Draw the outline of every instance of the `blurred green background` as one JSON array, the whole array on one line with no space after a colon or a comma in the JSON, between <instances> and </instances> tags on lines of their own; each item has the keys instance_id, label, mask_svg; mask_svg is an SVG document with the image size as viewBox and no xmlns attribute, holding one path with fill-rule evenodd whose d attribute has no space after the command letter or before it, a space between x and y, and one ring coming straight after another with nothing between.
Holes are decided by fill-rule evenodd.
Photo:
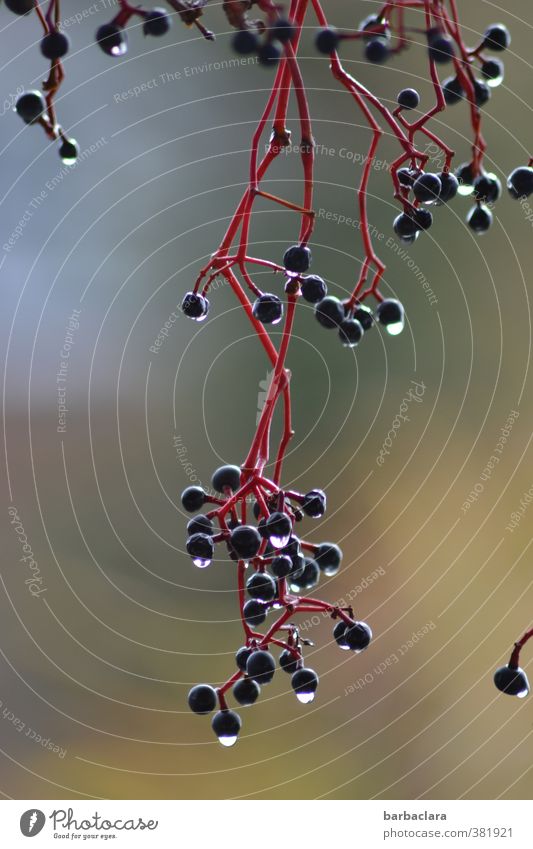
<instances>
[{"instance_id":1,"label":"blurred green background","mask_svg":"<svg viewBox=\"0 0 533 849\"><path fill-rule=\"evenodd\" d=\"M0 8L2 59L1 169L2 277L1 339L4 362L4 411L0 730L2 764L0 792L13 798L530 798L533 784L531 765L532 701L511 700L495 692L491 675L531 620L531 511L523 496L531 487L530 283L532 220L504 191L490 235L476 240L463 223L471 203L463 198L436 212L434 228L402 256L389 240L395 211L387 168L398 150L386 134L370 184L369 214L387 270L383 290L401 297L409 324L397 339L372 331L356 351L346 350L301 305L290 355L296 435L283 476L288 487L327 489L329 514L308 530L311 540L335 539L344 549L343 569L314 593L330 600L351 599L376 636L367 653L348 657L332 643L329 621L307 622L308 662L322 677L316 701L306 708L297 702L280 672L253 709L242 709L243 732L236 748L223 751L212 735L208 720L188 713L185 694L196 682L220 683L234 668L233 652L241 645L233 563L222 560L201 573L183 552L185 524L178 493L195 478L207 485L215 465L245 459L269 367L227 285L212 293L210 319L198 326L179 316L156 354L149 349L221 237L246 182L249 141L270 86L271 72L250 62L236 68L221 7L214 5L205 22L220 35L212 45L176 23L170 36L156 43L131 30L129 54L115 63L93 45L94 28L112 15L103 2L67 29L73 45L58 106L60 121L80 142L82 162L68 171L38 128L24 127L10 107L17 92L38 83L43 74L36 20L19 20ZM338 89L313 47L311 19L301 54L318 143L313 267L337 294L350 291L363 256L359 231L327 214L357 218L354 191L371 135L349 97ZM521 0L509 11L489 2L459 2L467 42L497 19L513 30L505 80L484 111L489 166L501 179L530 156L532 5ZM363 63L358 44L342 50L349 70L390 104L404 85L418 87L425 107L433 102L421 45L379 69ZM296 215L259 202L251 234L256 254L277 260L298 235ZM459 105L434 122L462 162L469 157L468 111ZM297 200L301 190L298 155L289 153L269 174L266 188ZM9 507L15 507L39 569L41 593L33 598ZM381 466L376 460L413 381L422 387ZM337 25L352 27L377 4L327 3ZM80 309L73 331L65 381L57 383L69 318ZM66 389L66 431L58 432L58 384ZM290 125L298 142L297 110L291 102ZM281 284L257 274L257 284L271 290Z\"/></svg>"}]
</instances>

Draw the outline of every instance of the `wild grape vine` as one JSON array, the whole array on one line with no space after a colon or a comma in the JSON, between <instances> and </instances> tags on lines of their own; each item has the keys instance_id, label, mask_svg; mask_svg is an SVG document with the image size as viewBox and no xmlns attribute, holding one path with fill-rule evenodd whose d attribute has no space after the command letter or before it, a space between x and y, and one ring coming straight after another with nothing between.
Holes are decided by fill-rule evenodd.
<instances>
[{"instance_id":1,"label":"wild grape vine","mask_svg":"<svg viewBox=\"0 0 533 849\"><path fill-rule=\"evenodd\" d=\"M390 168L391 190L399 210L391 226L402 243L413 244L433 224L433 212L446 205L458 194L473 200L466 222L475 234L487 233L492 221L491 205L502 195L500 180L484 168L486 145L482 129L482 110L505 75L502 61L493 55L508 48L511 36L503 24L491 24L474 47L466 46L460 25L457 0L398 0L381 4L353 30L339 31L328 21L321 0L294 0L285 8L269 0L224 0L222 7L233 33L232 50L243 56L253 55L274 74L271 90L251 142L247 186L221 242L182 301L183 313L198 322L208 315L210 290L217 277L227 281L248 319L273 369L270 387L248 452L242 463L218 468L211 479L216 496L196 486L182 492L182 507L196 515L187 523L187 550L197 568L209 567L219 544L236 564L238 605L244 634L244 645L236 652L236 669L221 686L197 685L188 694L189 707L197 714L215 713L211 725L221 743L229 747L238 739L241 717L226 704L229 690L240 705L251 705L273 677L277 663L270 649L280 648L279 666L291 676L291 686L301 703L313 701L319 676L304 664L305 640L298 631L298 614L324 612L335 621L333 636L339 647L359 654L373 639L369 625L356 619L353 611L304 594L316 586L322 573L332 577L340 568L342 552L334 542L315 544L295 533L304 518L319 519L326 510L326 494L318 487L304 493L282 488L282 469L287 448L293 435L288 355L299 298L313 304L318 324L336 331L343 345L354 348L377 323L392 337L404 328L404 309L398 300L384 297L379 286L386 267L375 249L367 212L368 184L385 126L397 144L398 154ZM342 300L328 293L325 279L310 271L314 223L314 139L310 107L299 59L303 29L315 21L315 49L328 60L330 72L368 124L370 140L356 193L364 254L351 295ZM24 92L14 107L25 123L41 126L50 140L59 141L59 154L65 163L74 163L78 153L77 141L68 137L57 120L54 99L65 78L62 62L71 45L61 26L60 0L3 0L15 15L37 14L44 30L40 50L51 66L41 91ZM421 109L419 92L409 88L398 92L396 108L391 108L344 69L339 52L347 49L357 40L368 63L381 64L410 48L425 50L435 100L428 110ZM95 41L109 57L120 58L128 49L127 24L138 22L145 36L161 37L169 31L173 16L211 40L215 37L201 22L209 0L167 0L170 13L163 8L147 9L119 0L116 14L98 27ZM299 220L298 238L279 263L250 255L249 234L257 197L293 211ZM268 171L292 139L286 122L292 95L297 108L303 191L300 204L270 193L261 186ZM454 151L432 128L432 119L449 106L464 103L471 127L471 160L453 168ZM520 649L533 634L530 630L516 645L508 665L495 673L496 687L511 695L527 694L527 678L518 665ZM512 171L506 183L511 196L518 200L533 193L532 159ZM279 282L275 292L263 292L253 280L253 270L267 268ZM277 407L283 407L283 431L275 452L270 435ZM428 141L441 152L443 165L438 174L428 171ZM283 323L277 348L266 328ZM265 154L260 156L261 140L270 132ZM439 68L451 72L441 81Z\"/></svg>"}]
</instances>

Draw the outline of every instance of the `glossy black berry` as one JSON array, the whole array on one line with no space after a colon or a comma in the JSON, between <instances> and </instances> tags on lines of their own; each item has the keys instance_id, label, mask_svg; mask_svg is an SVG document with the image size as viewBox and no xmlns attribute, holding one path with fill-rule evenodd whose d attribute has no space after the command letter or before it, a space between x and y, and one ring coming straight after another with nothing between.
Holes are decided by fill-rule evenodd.
<instances>
[{"instance_id":1,"label":"glossy black berry","mask_svg":"<svg viewBox=\"0 0 533 849\"><path fill-rule=\"evenodd\" d=\"M267 613L267 609L261 601L254 599L250 599L244 604L243 613L245 620L252 628L262 624L265 621Z\"/></svg>"},{"instance_id":2,"label":"glossy black berry","mask_svg":"<svg viewBox=\"0 0 533 849\"><path fill-rule=\"evenodd\" d=\"M347 624L341 619L335 626L333 632L333 636L339 647L345 650L349 649L348 643L346 641L345 637L345 633L347 629Z\"/></svg>"},{"instance_id":3,"label":"glossy black berry","mask_svg":"<svg viewBox=\"0 0 533 849\"><path fill-rule=\"evenodd\" d=\"M186 488L181 495L181 499L182 505L187 512L195 513L205 504L206 494L202 488L197 486L192 486Z\"/></svg>"},{"instance_id":4,"label":"glossy black berry","mask_svg":"<svg viewBox=\"0 0 533 849\"><path fill-rule=\"evenodd\" d=\"M497 689L506 694L512 696L525 697L529 692L529 684L525 671L519 667L512 667L507 665L498 669L494 675L494 682Z\"/></svg>"},{"instance_id":5,"label":"glossy black berry","mask_svg":"<svg viewBox=\"0 0 533 849\"><path fill-rule=\"evenodd\" d=\"M266 573L260 573L258 572L251 575L248 579L246 585L247 592L252 598L267 602L271 601L275 598L277 591L276 584L272 577Z\"/></svg>"},{"instance_id":6,"label":"glossy black berry","mask_svg":"<svg viewBox=\"0 0 533 849\"><path fill-rule=\"evenodd\" d=\"M252 653L252 649L245 646L242 646L236 653L235 657L237 665L240 670L244 672L246 671L246 665L248 659Z\"/></svg>"},{"instance_id":7,"label":"glossy black berry","mask_svg":"<svg viewBox=\"0 0 533 849\"><path fill-rule=\"evenodd\" d=\"M296 656L290 651L286 649L280 654L279 660L279 664L282 669L289 674L293 674L297 670L299 662L300 662L299 657Z\"/></svg>"},{"instance_id":8,"label":"glossy black berry","mask_svg":"<svg viewBox=\"0 0 533 849\"><path fill-rule=\"evenodd\" d=\"M198 532L191 535L188 539L186 545L187 552L193 559L194 564L202 568L206 567L211 562L214 552L214 544L212 538L203 532Z\"/></svg>"},{"instance_id":9,"label":"glossy black berry","mask_svg":"<svg viewBox=\"0 0 533 849\"><path fill-rule=\"evenodd\" d=\"M182 301L181 308L184 314L193 320L200 321L204 320L208 313L209 309L209 303L208 299L201 295L191 292L187 292Z\"/></svg>"},{"instance_id":10,"label":"glossy black berry","mask_svg":"<svg viewBox=\"0 0 533 849\"><path fill-rule=\"evenodd\" d=\"M441 190L438 201L440 204L449 202L451 200L456 196L459 186L459 182L456 176L449 172L442 172L438 175L441 182Z\"/></svg>"},{"instance_id":11,"label":"glossy black berry","mask_svg":"<svg viewBox=\"0 0 533 849\"><path fill-rule=\"evenodd\" d=\"M215 470L212 476L212 487L218 492L223 493L226 487L234 492L238 490L240 486L240 475L241 473L239 467L232 465L224 465Z\"/></svg>"},{"instance_id":12,"label":"glossy black berry","mask_svg":"<svg viewBox=\"0 0 533 849\"><path fill-rule=\"evenodd\" d=\"M310 303L315 304L327 295L327 285L321 277L314 275L310 275L303 278L301 282L301 292L304 299Z\"/></svg>"},{"instance_id":13,"label":"glossy black berry","mask_svg":"<svg viewBox=\"0 0 533 849\"><path fill-rule=\"evenodd\" d=\"M297 576L291 576L290 581L290 587L292 591L297 593L310 590L318 584L320 577L320 570L318 565L314 559L306 557L304 559L304 570Z\"/></svg>"},{"instance_id":14,"label":"glossy black berry","mask_svg":"<svg viewBox=\"0 0 533 849\"><path fill-rule=\"evenodd\" d=\"M435 202L439 197L441 190L441 182L439 178L436 174L428 173L423 173L415 181L413 185L413 192L417 200L422 203Z\"/></svg>"},{"instance_id":15,"label":"glossy black berry","mask_svg":"<svg viewBox=\"0 0 533 849\"><path fill-rule=\"evenodd\" d=\"M497 80L500 82L503 80L505 69L502 61L495 58L484 61L481 67L482 76L489 81L493 81Z\"/></svg>"},{"instance_id":16,"label":"glossy black berry","mask_svg":"<svg viewBox=\"0 0 533 849\"><path fill-rule=\"evenodd\" d=\"M79 147L75 139L63 138L59 148L59 155L64 164L72 164L76 161L79 154Z\"/></svg>"},{"instance_id":17,"label":"glossy black berry","mask_svg":"<svg viewBox=\"0 0 533 849\"><path fill-rule=\"evenodd\" d=\"M474 175L472 163L463 163L456 169L455 175L459 184L458 193L465 195L472 192L473 190Z\"/></svg>"},{"instance_id":18,"label":"glossy black berry","mask_svg":"<svg viewBox=\"0 0 533 849\"><path fill-rule=\"evenodd\" d=\"M194 517L187 523L187 531L188 535L192 535L196 533L203 533L209 535L213 535L213 522L206 516L201 514Z\"/></svg>"},{"instance_id":19,"label":"glossy black berry","mask_svg":"<svg viewBox=\"0 0 533 849\"><path fill-rule=\"evenodd\" d=\"M418 234L419 228L414 217L404 212L396 217L393 223L393 228L396 235L403 241L409 241Z\"/></svg>"},{"instance_id":20,"label":"glossy black berry","mask_svg":"<svg viewBox=\"0 0 533 849\"><path fill-rule=\"evenodd\" d=\"M397 99L398 105L405 109L409 110L416 109L420 102L420 98L419 94L415 89L409 88L405 88L399 92Z\"/></svg>"},{"instance_id":21,"label":"glossy black berry","mask_svg":"<svg viewBox=\"0 0 533 849\"><path fill-rule=\"evenodd\" d=\"M143 32L145 36L152 36L159 37L164 35L171 29L171 19L165 9L157 7L155 7L144 14Z\"/></svg>"},{"instance_id":22,"label":"glossy black berry","mask_svg":"<svg viewBox=\"0 0 533 849\"><path fill-rule=\"evenodd\" d=\"M290 518L284 513L277 511L268 516L265 527L269 538L274 548L281 548L286 545L287 541L290 536L292 528L292 524Z\"/></svg>"},{"instance_id":23,"label":"glossy black berry","mask_svg":"<svg viewBox=\"0 0 533 849\"><path fill-rule=\"evenodd\" d=\"M195 686L189 691L188 698L189 707L194 713L202 715L208 714L215 708L217 701L216 691L209 685L201 684Z\"/></svg>"},{"instance_id":24,"label":"glossy black berry","mask_svg":"<svg viewBox=\"0 0 533 849\"><path fill-rule=\"evenodd\" d=\"M455 55L455 50L452 40L441 31L433 29L428 32L428 50L430 59L440 64L445 64L451 61Z\"/></svg>"},{"instance_id":25,"label":"glossy black berry","mask_svg":"<svg viewBox=\"0 0 533 849\"><path fill-rule=\"evenodd\" d=\"M361 305L354 311L353 318L359 322L363 328L364 331L366 332L372 328L374 321L372 313L370 309L365 306Z\"/></svg>"},{"instance_id":26,"label":"glossy black berry","mask_svg":"<svg viewBox=\"0 0 533 849\"><path fill-rule=\"evenodd\" d=\"M474 194L477 200L479 200L485 203L489 203L497 201L501 195L501 184L499 180L493 173L479 175L474 182Z\"/></svg>"},{"instance_id":27,"label":"glossy black berry","mask_svg":"<svg viewBox=\"0 0 533 849\"><path fill-rule=\"evenodd\" d=\"M283 548L283 554L285 554L292 558L294 556L300 554L301 549L300 546L300 541L298 537L293 534L290 538L288 542Z\"/></svg>"},{"instance_id":28,"label":"glossy black berry","mask_svg":"<svg viewBox=\"0 0 533 849\"><path fill-rule=\"evenodd\" d=\"M340 566L342 559L342 552L339 546L333 543L325 542L318 546L313 556L320 569L325 575L330 576L335 575Z\"/></svg>"},{"instance_id":29,"label":"glossy black berry","mask_svg":"<svg viewBox=\"0 0 533 849\"><path fill-rule=\"evenodd\" d=\"M291 685L299 700L304 704L309 703L313 700L319 681L317 674L311 669L303 667L294 672L291 678Z\"/></svg>"},{"instance_id":30,"label":"glossy black berry","mask_svg":"<svg viewBox=\"0 0 533 849\"><path fill-rule=\"evenodd\" d=\"M246 525L242 525L233 530L230 537L230 543L232 548L240 559L249 559L256 556L261 546L261 537L256 528Z\"/></svg>"},{"instance_id":31,"label":"glossy black berry","mask_svg":"<svg viewBox=\"0 0 533 849\"><path fill-rule=\"evenodd\" d=\"M380 324L390 331L393 330L393 335L403 328L404 318L404 310L402 305L397 299L386 299L380 302L376 310L376 317Z\"/></svg>"},{"instance_id":32,"label":"glossy black berry","mask_svg":"<svg viewBox=\"0 0 533 849\"><path fill-rule=\"evenodd\" d=\"M287 249L284 255L284 266L287 271L296 274L303 274L309 269L311 262L311 250L306 246L294 245Z\"/></svg>"},{"instance_id":33,"label":"glossy black berry","mask_svg":"<svg viewBox=\"0 0 533 849\"><path fill-rule=\"evenodd\" d=\"M262 66L269 67L274 67L280 60L282 52L280 46L274 41L267 41L260 46L257 52L258 61Z\"/></svg>"},{"instance_id":34,"label":"glossy black berry","mask_svg":"<svg viewBox=\"0 0 533 849\"><path fill-rule=\"evenodd\" d=\"M304 556L300 553L294 554L291 558L291 569L289 579L291 582L295 579L299 579L303 573L305 566L305 560Z\"/></svg>"},{"instance_id":35,"label":"glossy black berry","mask_svg":"<svg viewBox=\"0 0 533 849\"><path fill-rule=\"evenodd\" d=\"M521 166L513 170L509 176L507 182L507 187L511 196L516 199L530 196L533 192L533 167Z\"/></svg>"},{"instance_id":36,"label":"glossy black berry","mask_svg":"<svg viewBox=\"0 0 533 849\"><path fill-rule=\"evenodd\" d=\"M240 55L250 55L258 51L260 44L259 38L256 33L247 29L245 30L241 30L235 33L231 42L233 50Z\"/></svg>"},{"instance_id":37,"label":"glossy black berry","mask_svg":"<svg viewBox=\"0 0 533 849\"><path fill-rule=\"evenodd\" d=\"M361 21L358 27L359 30L365 32L364 39L367 40L374 38L377 32L381 37L390 38L390 30L384 24L384 20L378 15L374 14L370 14Z\"/></svg>"},{"instance_id":38,"label":"glossy black berry","mask_svg":"<svg viewBox=\"0 0 533 849\"><path fill-rule=\"evenodd\" d=\"M267 293L260 296L253 304L253 316L259 321L264 324L276 324L281 321L283 314L283 306L281 300L274 294Z\"/></svg>"},{"instance_id":39,"label":"glossy black berry","mask_svg":"<svg viewBox=\"0 0 533 849\"><path fill-rule=\"evenodd\" d=\"M25 15L30 13L34 9L35 5L35 0L5 0L5 4L8 9L12 12L18 15Z\"/></svg>"},{"instance_id":40,"label":"glossy black berry","mask_svg":"<svg viewBox=\"0 0 533 849\"><path fill-rule=\"evenodd\" d=\"M343 305L339 299L333 296L327 296L316 304L315 309L315 316L320 325L328 329L339 328L345 317L345 313Z\"/></svg>"},{"instance_id":41,"label":"glossy black berry","mask_svg":"<svg viewBox=\"0 0 533 849\"><path fill-rule=\"evenodd\" d=\"M286 18L280 17L275 20L270 29L271 36L276 39L281 43L284 44L290 41L294 36L296 31L292 22Z\"/></svg>"},{"instance_id":42,"label":"glossy black berry","mask_svg":"<svg viewBox=\"0 0 533 849\"><path fill-rule=\"evenodd\" d=\"M443 81L442 85L442 89L445 101L447 105L454 105L464 98L465 93L457 77L450 77Z\"/></svg>"},{"instance_id":43,"label":"glossy black berry","mask_svg":"<svg viewBox=\"0 0 533 849\"><path fill-rule=\"evenodd\" d=\"M233 696L240 705L247 706L254 704L260 694L260 687L257 682L249 678L242 678L233 685Z\"/></svg>"},{"instance_id":44,"label":"glossy black berry","mask_svg":"<svg viewBox=\"0 0 533 849\"><path fill-rule=\"evenodd\" d=\"M25 123L30 124L34 123L42 116L46 109L46 102L40 91L29 91L22 94L17 100L15 106L15 110Z\"/></svg>"},{"instance_id":45,"label":"glossy black berry","mask_svg":"<svg viewBox=\"0 0 533 849\"><path fill-rule=\"evenodd\" d=\"M212 720L212 727L221 744L227 747L234 745L237 740L242 724L240 717L236 712L229 710L223 710L216 713Z\"/></svg>"},{"instance_id":46,"label":"glossy black berry","mask_svg":"<svg viewBox=\"0 0 533 849\"><path fill-rule=\"evenodd\" d=\"M475 100L478 107L485 105L489 100L491 96L491 90L486 83L480 80L474 80L474 88Z\"/></svg>"},{"instance_id":47,"label":"glossy black berry","mask_svg":"<svg viewBox=\"0 0 533 849\"><path fill-rule=\"evenodd\" d=\"M493 217L491 211L485 205L475 205L470 211L466 219L467 223L471 230L477 234L485 234L490 228Z\"/></svg>"},{"instance_id":48,"label":"glossy black berry","mask_svg":"<svg viewBox=\"0 0 533 849\"><path fill-rule=\"evenodd\" d=\"M398 169L397 174L398 179L401 186L405 188L410 188L418 175L413 176L413 170L407 167L402 168Z\"/></svg>"},{"instance_id":49,"label":"glossy black berry","mask_svg":"<svg viewBox=\"0 0 533 849\"><path fill-rule=\"evenodd\" d=\"M326 494L320 489L314 489L305 494L302 504L302 509L307 516L313 518L319 518L326 512Z\"/></svg>"},{"instance_id":50,"label":"glossy black berry","mask_svg":"<svg viewBox=\"0 0 533 849\"><path fill-rule=\"evenodd\" d=\"M364 54L367 60L368 61L375 64L381 64L387 61L390 53L390 49L386 39L379 37L374 37L365 44Z\"/></svg>"},{"instance_id":51,"label":"glossy black berry","mask_svg":"<svg viewBox=\"0 0 533 849\"><path fill-rule=\"evenodd\" d=\"M508 48L511 42L511 37L507 28L502 24L492 24L485 32L483 42L483 47L495 51L503 51Z\"/></svg>"},{"instance_id":52,"label":"glossy black berry","mask_svg":"<svg viewBox=\"0 0 533 849\"><path fill-rule=\"evenodd\" d=\"M257 650L252 653L247 661L246 670L247 675L261 685L269 683L272 681L276 668L276 663L274 657L269 651L263 650Z\"/></svg>"},{"instance_id":53,"label":"glossy black berry","mask_svg":"<svg viewBox=\"0 0 533 849\"><path fill-rule=\"evenodd\" d=\"M291 558L286 555L281 555L274 558L270 566L273 575L278 578L286 578L289 574L291 572L292 564Z\"/></svg>"},{"instance_id":54,"label":"glossy black berry","mask_svg":"<svg viewBox=\"0 0 533 849\"><path fill-rule=\"evenodd\" d=\"M342 344L346 347L353 347L357 346L363 337L364 331L360 323L356 319L348 318L343 320L339 328L338 334Z\"/></svg>"},{"instance_id":55,"label":"glossy black berry","mask_svg":"<svg viewBox=\"0 0 533 849\"><path fill-rule=\"evenodd\" d=\"M372 632L369 626L363 622L357 622L352 625L347 627L344 633L344 639L349 649L358 653L367 648L371 641L372 637Z\"/></svg>"},{"instance_id":56,"label":"glossy black berry","mask_svg":"<svg viewBox=\"0 0 533 849\"><path fill-rule=\"evenodd\" d=\"M427 230L431 227L433 222L433 218L432 213L428 210L424 208L417 208L414 212L414 219L418 228L423 231Z\"/></svg>"},{"instance_id":57,"label":"glossy black berry","mask_svg":"<svg viewBox=\"0 0 533 849\"><path fill-rule=\"evenodd\" d=\"M111 23L107 23L102 25L97 29L96 36L96 40L100 47L107 55L116 56L123 56L127 51L127 40L125 32L119 27Z\"/></svg>"},{"instance_id":58,"label":"glossy black berry","mask_svg":"<svg viewBox=\"0 0 533 849\"><path fill-rule=\"evenodd\" d=\"M340 41L340 36L336 29L331 27L332 28L323 28L316 34L315 41L315 45L318 51L319 52L325 55L329 55L337 49Z\"/></svg>"},{"instance_id":59,"label":"glossy black berry","mask_svg":"<svg viewBox=\"0 0 533 849\"><path fill-rule=\"evenodd\" d=\"M46 34L42 39L40 43L40 49L43 56L51 61L60 59L67 54L70 46L69 39L64 33L55 30Z\"/></svg>"}]
</instances>

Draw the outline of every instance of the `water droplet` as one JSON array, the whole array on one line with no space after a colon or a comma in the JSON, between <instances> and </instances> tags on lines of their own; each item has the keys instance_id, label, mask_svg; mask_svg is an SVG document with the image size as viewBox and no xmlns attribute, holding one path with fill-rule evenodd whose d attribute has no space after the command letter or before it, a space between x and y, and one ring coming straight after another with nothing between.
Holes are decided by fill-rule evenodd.
<instances>
[{"instance_id":1,"label":"water droplet","mask_svg":"<svg viewBox=\"0 0 533 849\"><path fill-rule=\"evenodd\" d=\"M198 317L194 317L193 320L199 323L203 321L207 318L207 313L205 313Z\"/></svg>"},{"instance_id":2,"label":"water droplet","mask_svg":"<svg viewBox=\"0 0 533 849\"><path fill-rule=\"evenodd\" d=\"M282 536L272 535L269 540L273 548L277 549L284 548L288 544L290 537L290 531L288 535Z\"/></svg>"},{"instance_id":3,"label":"water droplet","mask_svg":"<svg viewBox=\"0 0 533 849\"><path fill-rule=\"evenodd\" d=\"M296 694L299 701L304 704L308 704L314 700L315 694L314 692L300 692Z\"/></svg>"},{"instance_id":4,"label":"water droplet","mask_svg":"<svg viewBox=\"0 0 533 849\"><path fill-rule=\"evenodd\" d=\"M193 559L193 564L197 567L202 569L207 567L212 563L211 559L207 559L199 557L198 557Z\"/></svg>"},{"instance_id":5,"label":"water droplet","mask_svg":"<svg viewBox=\"0 0 533 849\"><path fill-rule=\"evenodd\" d=\"M237 739L237 735L233 735L235 736L222 736L218 737L219 741L222 745L226 747L230 747L234 745L236 743Z\"/></svg>"},{"instance_id":6,"label":"water droplet","mask_svg":"<svg viewBox=\"0 0 533 849\"><path fill-rule=\"evenodd\" d=\"M464 197L467 197L473 194L474 190L474 186L464 183L460 183L458 190L458 194Z\"/></svg>"},{"instance_id":7,"label":"water droplet","mask_svg":"<svg viewBox=\"0 0 533 849\"><path fill-rule=\"evenodd\" d=\"M518 698L524 698L528 695L529 691L527 687L517 694Z\"/></svg>"},{"instance_id":8,"label":"water droplet","mask_svg":"<svg viewBox=\"0 0 533 849\"><path fill-rule=\"evenodd\" d=\"M397 336L403 331L404 327L404 321L394 323L386 325L386 330L389 335L393 336Z\"/></svg>"},{"instance_id":9,"label":"water droplet","mask_svg":"<svg viewBox=\"0 0 533 849\"><path fill-rule=\"evenodd\" d=\"M77 160L77 156L76 155L69 157L70 156L65 156L61 157L61 161L66 165L70 165L74 164Z\"/></svg>"},{"instance_id":10,"label":"water droplet","mask_svg":"<svg viewBox=\"0 0 533 849\"><path fill-rule=\"evenodd\" d=\"M487 80L486 82L489 87L494 88L499 86L503 81L503 76L500 76L493 79Z\"/></svg>"},{"instance_id":11,"label":"water droplet","mask_svg":"<svg viewBox=\"0 0 533 849\"><path fill-rule=\"evenodd\" d=\"M113 56L120 56L124 55L127 51L127 45L125 41L122 41L121 43L112 47L110 51Z\"/></svg>"}]
</instances>

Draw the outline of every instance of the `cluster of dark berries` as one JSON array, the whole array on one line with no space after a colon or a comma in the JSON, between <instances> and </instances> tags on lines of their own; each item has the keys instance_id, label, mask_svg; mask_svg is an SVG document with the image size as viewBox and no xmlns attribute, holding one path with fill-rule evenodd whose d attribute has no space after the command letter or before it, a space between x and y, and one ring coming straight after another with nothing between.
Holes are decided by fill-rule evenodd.
<instances>
[{"instance_id":1,"label":"cluster of dark berries","mask_svg":"<svg viewBox=\"0 0 533 849\"><path fill-rule=\"evenodd\" d=\"M498 690L508 695L515 696L522 698L526 697L529 692L529 684L527 676L522 668L509 663L505 666L499 668L494 675L494 683Z\"/></svg>"},{"instance_id":2,"label":"cluster of dark berries","mask_svg":"<svg viewBox=\"0 0 533 849\"><path fill-rule=\"evenodd\" d=\"M295 29L291 21L285 18L279 17L260 33L259 28L248 28L237 31L232 38L232 48L238 54L244 56L256 55L259 64L268 67L272 67L278 64L283 52L283 45L289 42L294 37Z\"/></svg>"},{"instance_id":3,"label":"cluster of dark berries","mask_svg":"<svg viewBox=\"0 0 533 849\"><path fill-rule=\"evenodd\" d=\"M469 212L466 219L469 226L475 233L480 234L486 233L492 224L493 218L491 207L500 197L502 192L501 182L495 174L483 171L474 177L474 168L472 163L462 163L455 172L459 184L458 193L465 197L472 196L476 202ZM507 180L507 187L512 198L519 200L530 196L533 192L533 168L529 166L520 166L513 170Z\"/></svg>"},{"instance_id":4,"label":"cluster of dark berries","mask_svg":"<svg viewBox=\"0 0 533 849\"><path fill-rule=\"evenodd\" d=\"M364 46L364 56L367 61L376 64L382 64L387 61L391 53L391 32L386 20L377 15L372 14L365 18L359 25L358 30L362 35ZM316 49L322 54L329 55L337 50L342 40L351 36L345 35L333 27L327 27L318 31L315 38Z\"/></svg>"},{"instance_id":5,"label":"cluster of dark berries","mask_svg":"<svg viewBox=\"0 0 533 849\"><path fill-rule=\"evenodd\" d=\"M403 167L398 170L397 175L404 204L404 211L396 217L393 223L394 232L402 242L409 244L415 242L421 232L428 230L433 224L433 215L428 207L435 207L447 203L455 197L459 188L459 182L456 176L448 171L437 173L425 172L416 167ZM406 103L409 98L413 104L415 100L414 95L418 96L414 90L407 89L402 91L398 96L398 102L404 108L402 101Z\"/></svg>"},{"instance_id":6,"label":"cluster of dark berries","mask_svg":"<svg viewBox=\"0 0 533 849\"><path fill-rule=\"evenodd\" d=\"M509 31L503 24L493 24L487 28L481 43L473 54L480 65L481 78L474 79L473 85L475 102L478 107L484 106L491 97L491 89L500 85L504 77L504 66L502 61L497 58L488 58L484 55L484 51L502 52L510 45L511 39ZM442 82L443 92L447 105L453 105L468 97L459 78L453 75Z\"/></svg>"},{"instance_id":7,"label":"cluster of dark berries","mask_svg":"<svg viewBox=\"0 0 533 849\"><path fill-rule=\"evenodd\" d=\"M100 26L96 32L96 41L102 50L108 55L118 57L125 55L128 48L127 36L124 27L127 22L122 11L111 21ZM137 15L143 19L142 29L145 36L162 37L171 29L171 18L165 9L157 7L149 10L137 8L130 11L128 18L132 15Z\"/></svg>"},{"instance_id":8,"label":"cluster of dark berries","mask_svg":"<svg viewBox=\"0 0 533 849\"><path fill-rule=\"evenodd\" d=\"M242 646L235 655L237 671L231 693L237 703L244 707L255 704L261 692L261 688L272 681L277 667L276 660L272 653L254 639L251 644ZM224 694L207 684L193 686L188 695L188 703L191 710L198 715L209 715L218 705L220 709L212 717L213 731L222 745L229 747L236 743L242 724L239 714L228 708ZM290 684L298 700L305 705L313 702L320 678L314 670L304 665L303 643L309 643L300 639L297 628L290 628L288 645L278 657L279 667L290 676ZM334 639L341 648L358 653L367 648L372 638L371 627L362 622L340 620L334 627Z\"/></svg>"},{"instance_id":9,"label":"cluster of dark berries","mask_svg":"<svg viewBox=\"0 0 533 849\"><path fill-rule=\"evenodd\" d=\"M48 121L46 100L41 92L37 90L23 92L17 100L14 109L26 124L34 124L43 123L46 125ZM63 162L70 165L76 162L79 152L79 148L75 139L68 138L61 132L59 138L59 155Z\"/></svg>"}]
</instances>

